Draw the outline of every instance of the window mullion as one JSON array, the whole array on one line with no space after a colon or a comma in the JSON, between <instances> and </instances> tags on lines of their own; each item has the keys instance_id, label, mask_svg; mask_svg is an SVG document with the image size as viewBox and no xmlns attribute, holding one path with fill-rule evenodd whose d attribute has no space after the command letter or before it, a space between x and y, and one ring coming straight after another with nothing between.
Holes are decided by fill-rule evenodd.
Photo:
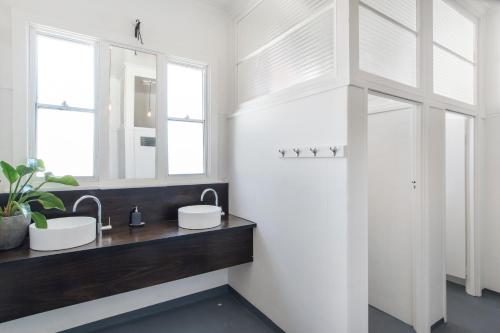
<instances>
[{"instance_id":1,"label":"window mullion","mask_svg":"<svg viewBox=\"0 0 500 333\"><path fill-rule=\"evenodd\" d=\"M157 169L156 171L157 179L162 180L168 179L168 141L167 143L168 135L168 126L167 93L167 62L165 56L160 56L157 61L157 110L156 125L157 137L156 154L157 164L156 162Z\"/></svg>"}]
</instances>

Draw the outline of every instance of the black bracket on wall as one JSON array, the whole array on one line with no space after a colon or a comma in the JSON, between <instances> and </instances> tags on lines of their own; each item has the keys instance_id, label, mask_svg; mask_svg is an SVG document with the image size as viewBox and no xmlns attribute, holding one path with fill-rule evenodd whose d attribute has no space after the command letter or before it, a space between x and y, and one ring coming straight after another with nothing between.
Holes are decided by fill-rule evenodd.
<instances>
[{"instance_id":1,"label":"black bracket on wall","mask_svg":"<svg viewBox=\"0 0 500 333\"><path fill-rule=\"evenodd\" d=\"M142 22L138 19L136 19L135 24L135 33L134 35L137 40L142 44L144 44L142 39L141 28L141 24Z\"/></svg>"}]
</instances>

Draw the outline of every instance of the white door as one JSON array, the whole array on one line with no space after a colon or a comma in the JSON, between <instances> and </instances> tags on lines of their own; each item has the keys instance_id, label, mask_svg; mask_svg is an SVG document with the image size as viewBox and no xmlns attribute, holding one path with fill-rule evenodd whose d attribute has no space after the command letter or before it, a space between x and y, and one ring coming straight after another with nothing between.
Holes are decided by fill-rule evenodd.
<instances>
[{"instance_id":1,"label":"white door","mask_svg":"<svg viewBox=\"0 0 500 333\"><path fill-rule=\"evenodd\" d=\"M415 191L412 182L415 178L416 152L416 106L405 103L400 103L399 109L378 112L374 112L369 106L368 127L368 166L369 170L368 195L369 253L369 304L408 324L413 326L414 280L413 228L415 223L413 206ZM384 104L373 101L374 106ZM399 107L392 104L392 108Z\"/></svg>"},{"instance_id":2,"label":"white door","mask_svg":"<svg viewBox=\"0 0 500 333\"><path fill-rule=\"evenodd\" d=\"M466 230L467 198L466 194L467 188L466 182L467 144L467 127L468 117L448 112L446 114L446 230L446 275L464 280L466 279Z\"/></svg>"}]
</instances>

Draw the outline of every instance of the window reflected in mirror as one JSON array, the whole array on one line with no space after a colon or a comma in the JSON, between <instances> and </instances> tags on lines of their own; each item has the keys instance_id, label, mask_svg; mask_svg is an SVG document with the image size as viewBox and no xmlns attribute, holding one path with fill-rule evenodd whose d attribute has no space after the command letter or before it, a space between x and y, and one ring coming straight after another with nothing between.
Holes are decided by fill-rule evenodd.
<instances>
[{"instance_id":1,"label":"window reflected in mirror","mask_svg":"<svg viewBox=\"0 0 500 333\"><path fill-rule=\"evenodd\" d=\"M111 179L150 179L156 177L156 137L157 95L156 56L145 53L113 46L110 50L109 142L109 175Z\"/></svg>"}]
</instances>

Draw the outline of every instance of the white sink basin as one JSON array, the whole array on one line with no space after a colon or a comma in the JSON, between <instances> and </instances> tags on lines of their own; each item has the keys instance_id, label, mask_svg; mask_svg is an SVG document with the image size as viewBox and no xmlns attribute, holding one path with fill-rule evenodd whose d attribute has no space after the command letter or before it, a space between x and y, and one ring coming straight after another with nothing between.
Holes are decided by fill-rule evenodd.
<instances>
[{"instance_id":1,"label":"white sink basin","mask_svg":"<svg viewBox=\"0 0 500 333\"><path fill-rule=\"evenodd\" d=\"M221 215L222 211L220 207L207 205L196 205L194 206L189 206L183 207L178 210L179 227L187 229L192 229L196 230L213 228L219 226L221 223Z\"/></svg>"},{"instance_id":2,"label":"white sink basin","mask_svg":"<svg viewBox=\"0 0 500 333\"><path fill-rule=\"evenodd\" d=\"M94 241L96 238L96 219L92 217L66 217L62 218L50 219L47 221L48 227L47 229L39 229L35 227L35 224L31 224L29 228L30 246L31 249L41 251L48 251L61 250L81 246Z\"/></svg>"}]
</instances>

